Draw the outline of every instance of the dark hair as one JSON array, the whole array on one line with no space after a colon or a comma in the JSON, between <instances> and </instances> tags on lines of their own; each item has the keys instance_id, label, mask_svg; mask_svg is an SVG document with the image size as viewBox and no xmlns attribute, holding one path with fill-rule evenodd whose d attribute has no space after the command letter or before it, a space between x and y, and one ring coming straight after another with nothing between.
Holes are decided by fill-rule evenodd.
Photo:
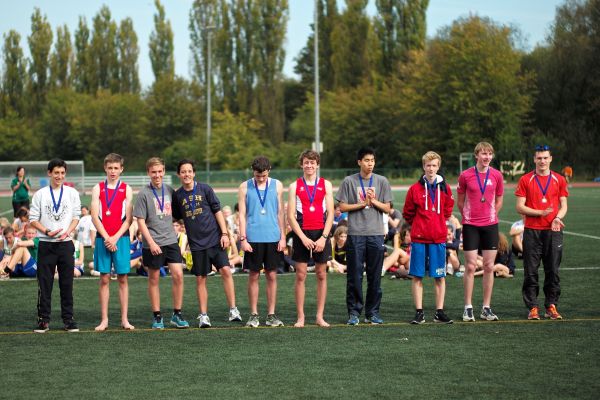
<instances>
[{"instance_id":1,"label":"dark hair","mask_svg":"<svg viewBox=\"0 0 600 400\"><path fill-rule=\"evenodd\" d=\"M543 144L545 145L536 145L535 148L535 153L547 151L552 155L551 147L549 145Z\"/></svg>"},{"instance_id":2,"label":"dark hair","mask_svg":"<svg viewBox=\"0 0 600 400\"><path fill-rule=\"evenodd\" d=\"M257 156L253 161L251 165L252 170L261 173L265 171L269 171L271 170L271 166L270 162L268 158L264 156Z\"/></svg>"},{"instance_id":3,"label":"dark hair","mask_svg":"<svg viewBox=\"0 0 600 400\"><path fill-rule=\"evenodd\" d=\"M357 152L357 160L361 160L367 155L373 155L374 157L376 156L375 151L373 148L369 147L362 147L364 148L360 148Z\"/></svg>"},{"instance_id":4,"label":"dark hair","mask_svg":"<svg viewBox=\"0 0 600 400\"><path fill-rule=\"evenodd\" d=\"M320 155L317 151L311 150L304 150L300 155L298 160L301 167L303 162L305 158L309 160L314 160L319 166L320 162Z\"/></svg>"},{"instance_id":5,"label":"dark hair","mask_svg":"<svg viewBox=\"0 0 600 400\"><path fill-rule=\"evenodd\" d=\"M49 172L53 171L53 169L58 167L58 168L62 167L65 168L65 172L67 169L67 165L65 161L61 159L56 158L49 161L48 166L47 168Z\"/></svg>"},{"instance_id":6,"label":"dark hair","mask_svg":"<svg viewBox=\"0 0 600 400\"><path fill-rule=\"evenodd\" d=\"M4 227L3 234L5 236L9 233L14 233L14 229L10 226L9 226L5 228Z\"/></svg>"},{"instance_id":7,"label":"dark hair","mask_svg":"<svg viewBox=\"0 0 600 400\"><path fill-rule=\"evenodd\" d=\"M20 208L16 213L16 217L19 218L23 217L28 216L29 213L27 209L25 208Z\"/></svg>"},{"instance_id":8,"label":"dark hair","mask_svg":"<svg viewBox=\"0 0 600 400\"><path fill-rule=\"evenodd\" d=\"M192 167L194 173L195 171L195 164L193 160L189 159L183 159L181 160L180 160L177 166L177 174L181 173L180 172L181 167L186 164L190 164Z\"/></svg>"},{"instance_id":9,"label":"dark hair","mask_svg":"<svg viewBox=\"0 0 600 400\"><path fill-rule=\"evenodd\" d=\"M89 212L89 207L86 205L81 205L81 209L85 209L84 208L88 210Z\"/></svg>"},{"instance_id":10,"label":"dark hair","mask_svg":"<svg viewBox=\"0 0 600 400\"><path fill-rule=\"evenodd\" d=\"M15 175L18 176L19 171L22 169L24 169L24 167L20 165L18 166L17 166Z\"/></svg>"}]
</instances>

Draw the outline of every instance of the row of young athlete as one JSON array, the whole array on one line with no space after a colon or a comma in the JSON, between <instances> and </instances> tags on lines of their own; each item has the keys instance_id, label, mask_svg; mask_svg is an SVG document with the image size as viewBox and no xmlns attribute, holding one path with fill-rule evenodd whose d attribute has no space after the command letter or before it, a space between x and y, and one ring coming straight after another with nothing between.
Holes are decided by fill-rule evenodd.
<instances>
[{"instance_id":1,"label":"row of young athlete","mask_svg":"<svg viewBox=\"0 0 600 400\"><path fill-rule=\"evenodd\" d=\"M172 276L173 313L169 323L179 329L190 326L182 314L183 283L182 260L172 222L173 218L184 220L193 262L192 274L196 275L200 327L210 327L206 278L214 264L221 274L229 308L229 321L242 321L235 302L235 290L225 249L229 246L229 236L219 201L211 187L196 181L194 161L182 159L176 170L183 186L176 191L164 183L165 165L159 157L148 159L146 166L151 183L140 190L133 208L131 187L120 181L124 161L118 154L109 154L105 159L106 179L93 187L91 208L92 219L98 233L95 246L95 268L100 274L101 323L95 329L101 331L108 328L108 289L111 267L117 272L120 287L121 325L124 329L134 329L127 319L128 299L127 274L130 268L128 227L135 216L143 238L143 264L149 268L148 290L153 317L152 328L164 329L158 284L161 266L168 265ZM366 323L383 324L379 311L382 295L380 283L384 251L383 213L388 213L393 195L386 177L374 173L375 153L372 148L362 148L356 153L359 172L345 178L336 195L341 211L348 213L347 292L348 324L356 326L363 311ZM556 310L560 289L557 272L562 250L562 219L566 213L566 183L561 176L550 171L551 151L546 146L535 153L536 170L522 177L517 190L517 210L525 216L524 255L525 276L522 296L530 311L529 318L537 320L538 268L543 257L546 276L546 315L552 318L561 318ZM271 165L267 158L259 156L252 163L253 178L240 184L238 192L240 242L244 255L244 268L249 270L248 291L250 314L246 326L259 327L258 300L260 271L265 269L267 301L266 326L284 325L275 313L277 290L277 269L286 245L282 183L270 177ZM77 226L80 206L78 192L63 185L67 163L52 159L49 164L50 187L41 189L32 197L31 224L39 231L38 280L39 284L37 332L47 332L50 320L51 272L57 265L61 294L61 315L66 331L78 331L73 315L72 282L73 244L67 237ZM409 189L402 215L412 227L410 272L416 313L412 323L425 322L422 304L422 278L427 274L435 279L436 305L434 321L448 323L453 322L444 312L446 223L455 202L450 187L438 172L442 158L434 151L423 155L424 176ZM324 308L327 290L326 264L331 252L329 241L333 219L333 190L330 182L318 176L319 153L305 150L298 159L304 175L290 185L287 218L295 235L293 256L296 266L297 327L304 327L304 287L308 260L314 259L317 282L316 324L325 327ZM463 216L463 235L466 264L464 279L465 306L463 321L475 321L472 303L473 278L478 248L483 251L484 265L482 320L498 320L491 308L493 265L498 239L498 212L502 206L503 182L500 172L492 168L493 146L482 141L475 148L476 166L460 174L458 188L458 207ZM362 291L363 270L368 282L365 302Z\"/></svg>"}]
</instances>

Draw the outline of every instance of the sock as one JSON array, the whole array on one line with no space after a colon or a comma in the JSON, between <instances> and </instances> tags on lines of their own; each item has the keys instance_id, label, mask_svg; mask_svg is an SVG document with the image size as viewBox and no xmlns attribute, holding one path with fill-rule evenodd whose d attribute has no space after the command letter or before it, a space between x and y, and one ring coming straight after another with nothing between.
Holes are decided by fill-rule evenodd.
<instances>
[{"instance_id":1,"label":"sock","mask_svg":"<svg viewBox=\"0 0 600 400\"><path fill-rule=\"evenodd\" d=\"M423 309L417 309L415 310L419 313L423 313Z\"/></svg>"},{"instance_id":2,"label":"sock","mask_svg":"<svg viewBox=\"0 0 600 400\"><path fill-rule=\"evenodd\" d=\"M490 305L484 305L481 307L486 308L490 308Z\"/></svg>"},{"instance_id":3,"label":"sock","mask_svg":"<svg viewBox=\"0 0 600 400\"><path fill-rule=\"evenodd\" d=\"M443 312L443 309L437 309L436 312Z\"/></svg>"},{"instance_id":4,"label":"sock","mask_svg":"<svg viewBox=\"0 0 600 400\"><path fill-rule=\"evenodd\" d=\"M173 309L173 314L176 315L182 314L181 313L181 309Z\"/></svg>"},{"instance_id":5,"label":"sock","mask_svg":"<svg viewBox=\"0 0 600 400\"><path fill-rule=\"evenodd\" d=\"M465 305L465 309L469 308L473 308L473 307L470 303L469 305Z\"/></svg>"},{"instance_id":6,"label":"sock","mask_svg":"<svg viewBox=\"0 0 600 400\"><path fill-rule=\"evenodd\" d=\"M159 311L154 311L153 314L155 318L160 319L161 317L161 312Z\"/></svg>"}]
</instances>

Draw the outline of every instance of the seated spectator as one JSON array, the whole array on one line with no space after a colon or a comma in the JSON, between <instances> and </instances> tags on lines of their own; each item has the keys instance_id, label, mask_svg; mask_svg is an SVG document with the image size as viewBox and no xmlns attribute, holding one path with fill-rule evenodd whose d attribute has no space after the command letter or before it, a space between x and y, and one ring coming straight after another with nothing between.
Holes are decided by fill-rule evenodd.
<instances>
[{"instance_id":1,"label":"seated spectator","mask_svg":"<svg viewBox=\"0 0 600 400\"><path fill-rule=\"evenodd\" d=\"M408 258L407 264L403 264L406 270L408 270L409 266L411 247L411 226L405 223L401 226L400 233L400 248L407 254ZM393 273L390 279L396 279L400 278L405 279L411 279L403 274L404 271L400 270Z\"/></svg>"},{"instance_id":2,"label":"seated spectator","mask_svg":"<svg viewBox=\"0 0 600 400\"><path fill-rule=\"evenodd\" d=\"M334 233L333 240L331 241L332 251L332 259L327 262L327 267L329 272L346 273L347 268L346 255L346 250L347 234L348 230L347 226L341 225L343 226L338 226Z\"/></svg>"},{"instance_id":3,"label":"seated spectator","mask_svg":"<svg viewBox=\"0 0 600 400\"><path fill-rule=\"evenodd\" d=\"M75 234L74 230L70 235L72 242L73 240L74 250L73 256L74 258L74 278L81 277L84 273L84 245L78 240L74 238ZM54 279L58 279L58 273L55 269Z\"/></svg>"},{"instance_id":4,"label":"seated spectator","mask_svg":"<svg viewBox=\"0 0 600 400\"><path fill-rule=\"evenodd\" d=\"M458 229L453 232L452 226L448 226L447 231L446 253L447 271L446 271L448 275L456 275L456 277L462 277L464 272L464 266L460 265L460 260L458 256L458 251L460 247L460 233Z\"/></svg>"},{"instance_id":5,"label":"seated spectator","mask_svg":"<svg viewBox=\"0 0 600 400\"><path fill-rule=\"evenodd\" d=\"M335 205L334 212L334 219L333 223L332 230L336 231L335 230L339 224L343 221L345 221L347 226L347 224L348 214L345 212L341 212L340 208L339 203Z\"/></svg>"},{"instance_id":6,"label":"seated spectator","mask_svg":"<svg viewBox=\"0 0 600 400\"><path fill-rule=\"evenodd\" d=\"M513 278L515 267L514 261L512 257L512 253L509 248L507 238L505 234L500 232L499 234L498 251L495 259L494 272L495 276L499 278ZM483 275L483 264L482 257L478 255L476 270L474 276L479 276Z\"/></svg>"},{"instance_id":7,"label":"seated spectator","mask_svg":"<svg viewBox=\"0 0 600 400\"><path fill-rule=\"evenodd\" d=\"M91 233L91 229L93 225L91 216L89 210L87 206L83 205L81 208L81 217L78 224L77 229L77 240L82 243L84 247L91 248L92 246Z\"/></svg>"},{"instance_id":8,"label":"seated spectator","mask_svg":"<svg viewBox=\"0 0 600 400\"><path fill-rule=\"evenodd\" d=\"M388 214L387 222L388 224L388 232L386 236L386 241L393 240L395 233L399 233L401 225L402 220L402 216L401 212L393 208L393 203L390 203L390 211Z\"/></svg>"},{"instance_id":9,"label":"seated spectator","mask_svg":"<svg viewBox=\"0 0 600 400\"><path fill-rule=\"evenodd\" d=\"M31 189L31 184L29 180L25 175L25 170L23 166L18 166L16 170L16 176L12 180L10 185L12 192L12 197L13 213L15 218L19 209L24 206L29 210L29 192Z\"/></svg>"},{"instance_id":10,"label":"seated spectator","mask_svg":"<svg viewBox=\"0 0 600 400\"><path fill-rule=\"evenodd\" d=\"M4 280L9 278L11 276L18 276L35 277L37 272L37 254L39 242L36 229L30 226L26 229L25 236L25 240L18 241L10 258L8 264L4 265L0 268L0 279Z\"/></svg>"},{"instance_id":11,"label":"seated spectator","mask_svg":"<svg viewBox=\"0 0 600 400\"><path fill-rule=\"evenodd\" d=\"M393 273L396 278L408 279L408 275L410 259L409 253L401 248L401 243L400 232L397 232L393 238L393 251L384 259L382 271L382 277L387 272Z\"/></svg>"},{"instance_id":12,"label":"seated spectator","mask_svg":"<svg viewBox=\"0 0 600 400\"><path fill-rule=\"evenodd\" d=\"M234 212L227 217L226 216L226 221L228 228L228 229L232 231L237 241L237 237L239 233L239 207L237 203L234 206ZM229 207L229 212L232 209L228 206L226 206L222 208L225 216L225 209Z\"/></svg>"},{"instance_id":13,"label":"seated spectator","mask_svg":"<svg viewBox=\"0 0 600 400\"><path fill-rule=\"evenodd\" d=\"M230 246L227 249L228 258L231 271L233 273L237 272L238 270L236 266L241 266L243 263L243 259L242 255L239 250L236 242L234 233L230 230L228 230Z\"/></svg>"},{"instance_id":14,"label":"seated spectator","mask_svg":"<svg viewBox=\"0 0 600 400\"><path fill-rule=\"evenodd\" d=\"M14 232L16 237L20 238L25 236L25 232L29 224L29 211L26 207L22 207L17 211L15 219L12 225Z\"/></svg>"},{"instance_id":15,"label":"seated spectator","mask_svg":"<svg viewBox=\"0 0 600 400\"><path fill-rule=\"evenodd\" d=\"M0 263L0 270L8 265L9 260L14 248L15 248L17 243L19 242L19 238L15 237L14 230L10 225L2 230L3 237L0 243L1 248L0 248L3 252L3 257Z\"/></svg>"},{"instance_id":16,"label":"seated spectator","mask_svg":"<svg viewBox=\"0 0 600 400\"><path fill-rule=\"evenodd\" d=\"M514 255L521 259L523 258L523 242L524 224L524 220L520 219L512 224L510 231L511 240L512 244L511 249Z\"/></svg>"}]
</instances>

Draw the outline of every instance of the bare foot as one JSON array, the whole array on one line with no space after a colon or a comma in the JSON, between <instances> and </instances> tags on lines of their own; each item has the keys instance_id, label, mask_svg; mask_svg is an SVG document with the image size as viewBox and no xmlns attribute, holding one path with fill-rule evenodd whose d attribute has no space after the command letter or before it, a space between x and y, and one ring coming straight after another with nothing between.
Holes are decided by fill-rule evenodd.
<instances>
[{"instance_id":1,"label":"bare foot","mask_svg":"<svg viewBox=\"0 0 600 400\"><path fill-rule=\"evenodd\" d=\"M303 328L305 326L305 322L304 318L298 318L297 322L294 325L294 327L299 328Z\"/></svg>"},{"instance_id":2,"label":"bare foot","mask_svg":"<svg viewBox=\"0 0 600 400\"><path fill-rule=\"evenodd\" d=\"M317 318L316 320L316 324L321 327L326 327L324 328L330 327L330 324L325 321L325 320L321 318Z\"/></svg>"},{"instance_id":3,"label":"bare foot","mask_svg":"<svg viewBox=\"0 0 600 400\"><path fill-rule=\"evenodd\" d=\"M108 326L108 320L104 321L102 321L96 328L95 326L95 331L101 332L106 330Z\"/></svg>"},{"instance_id":4,"label":"bare foot","mask_svg":"<svg viewBox=\"0 0 600 400\"><path fill-rule=\"evenodd\" d=\"M122 325L121 325L124 330L133 330L136 328L127 321L122 322Z\"/></svg>"}]
</instances>

